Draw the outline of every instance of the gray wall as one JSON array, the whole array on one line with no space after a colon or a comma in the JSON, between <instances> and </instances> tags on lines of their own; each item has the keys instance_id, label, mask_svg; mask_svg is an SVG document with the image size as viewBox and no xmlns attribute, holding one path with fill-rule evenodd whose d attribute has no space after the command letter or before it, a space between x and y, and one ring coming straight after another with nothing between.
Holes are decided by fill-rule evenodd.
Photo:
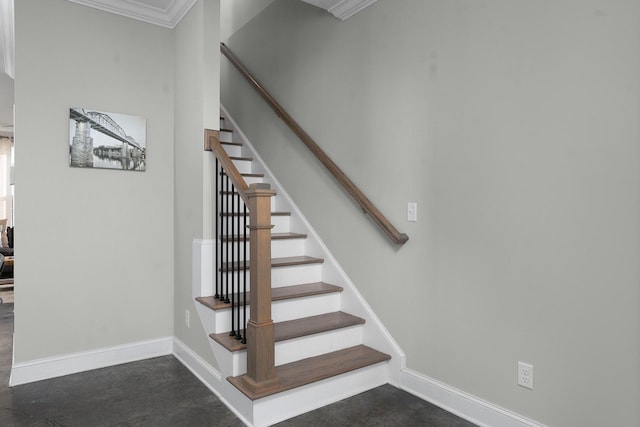
<instances>
[{"instance_id":1,"label":"gray wall","mask_svg":"<svg viewBox=\"0 0 640 427\"><path fill-rule=\"evenodd\" d=\"M220 39L224 41L231 35L248 23L251 19L275 0L220 0L220 12L221 16L220 23Z\"/></svg>"},{"instance_id":2,"label":"gray wall","mask_svg":"<svg viewBox=\"0 0 640 427\"><path fill-rule=\"evenodd\" d=\"M343 23L323 11L295 0L277 0L229 39L229 46L353 180L410 240L404 247L395 247L377 230L223 59L221 98L406 353L408 368L543 423L566 426L640 425L640 271L640 180L639 147L640 3L626 0L592 1L559 0L554 2L439 0L381 0ZM535 391L516 387L516 364L518 359L535 365ZM418 223L405 222L406 202L418 202Z\"/></svg>"},{"instance_id":3,"label":"gray wall","mask_svg":"<svg viewBox=\"0 0 640 427\"><path fill-rule=\"evenodd\" d=\"M16 246L15 363L173 335L173 66L172 31L60 0L22 0L15 3L16 54L15 104L16 152ZM69 108L75 106L146 117L147 130L147 172L69 168Z\"/></svg>"},{"instance_id":4,"label":"gray wall","mask_svg":"<svg viewBox=\"0 0 640 427\"><path fill-rule=\"evenodd\" d=\"M220 7L218 1L198 1L175 29L175 243L175 335L208 362L215 366L207 335L202 327L195 310L192 295L192 239L210 238L212 225L212 190L210 184L214 182L211 164L212 154L204 151L204 128L219 129L219 19ZM190 310L190 329L185 324L185 310Z\"/></svg>"}]
</instances>

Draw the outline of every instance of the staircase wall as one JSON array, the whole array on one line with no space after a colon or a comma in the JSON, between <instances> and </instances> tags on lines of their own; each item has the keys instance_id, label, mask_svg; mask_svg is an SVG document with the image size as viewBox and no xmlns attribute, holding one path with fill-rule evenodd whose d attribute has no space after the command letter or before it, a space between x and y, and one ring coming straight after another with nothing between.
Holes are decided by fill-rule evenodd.
<instances>
[{"instance_id":1,"label":"staircase wall","mask_svg":"<svg viewBox=\"0 0 640 427\"><path fill-rule=\"evenodd\" d=\"M219 0L197 2L174 30L175 74L175 218L174 226L175 240L175 283L173 312L175 336L213 366L217 366L211 354L207 337L197 317L192 292L192 241L212 238L213 194L214 177L211 154L203 150L204 143L203 128L219 129L219 57L218 53L219 37ZM186 311L190 311L190 325L186 325Z\"/></svg>"},{"instance_id":2,"label":"staircase wall","mask_svg":"<svg viewBox=\"0 0 640 427\"><path fill-rule=\"evenodd\" d=\"M375 228L248 85L223 60L221 99L274 173L406 353L408 368L419 377L425 377L550 425L638 425L640 421L640 315L637 260L640 253L639 116L639 4L618 0L595 5L566 0L551 3L486 1L378 2L343 23L297 1L277 0L227 41L230 48L352 179L411 240L401 248L393 247ZM516 361L532 363L536 370L535 390L529 391L516 386ZM418 203L418 223L405 223L406 202Z\"/></svg>"}]
</instances>

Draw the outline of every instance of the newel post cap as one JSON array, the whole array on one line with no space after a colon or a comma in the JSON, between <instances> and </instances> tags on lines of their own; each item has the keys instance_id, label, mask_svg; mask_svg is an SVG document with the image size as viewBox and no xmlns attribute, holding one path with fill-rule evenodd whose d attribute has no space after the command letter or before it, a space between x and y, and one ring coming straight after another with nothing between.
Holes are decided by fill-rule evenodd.
<instances>
[{"instance_id":1,"label":"newel post cap","mask_svg":"<svg viewBox=\"0 0 640 427\"><path fill-rule=\"evenodd\" d=\"M270 184L266 183L253 183L255 184L250 184L248 189L245 194L249 197L271 197L276 195L276 191L271 189Z\"/></svg>"}]
</instances>

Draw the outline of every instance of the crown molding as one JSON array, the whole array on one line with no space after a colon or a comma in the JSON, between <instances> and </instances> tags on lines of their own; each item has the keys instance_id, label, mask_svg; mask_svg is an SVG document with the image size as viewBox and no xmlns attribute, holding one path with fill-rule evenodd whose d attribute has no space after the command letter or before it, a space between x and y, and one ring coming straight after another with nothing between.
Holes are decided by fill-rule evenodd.
<instances>
[{"instance_id":1,"label":"crown molding","mask_svg":"<svg viewBox=\"0 0 640 427\"><path fill-rule=\"evenodd\" d=\"M67 0L72 2L127 17L137 20L172 29L176 26L196 2L198 0L169 0L167 7L160 7L151 5L149 0Z\"/></svg>"},{"instance_id":2,"label":"crown molding","mask_svg":"<svg viewBox=\"0 0 640 427\"><path fill-rule=\"evenodd\" d=\"M343 21L376 2L378 0L302 0L305 2L327 10L337 18Z\"/></svg>"}]
</instances>

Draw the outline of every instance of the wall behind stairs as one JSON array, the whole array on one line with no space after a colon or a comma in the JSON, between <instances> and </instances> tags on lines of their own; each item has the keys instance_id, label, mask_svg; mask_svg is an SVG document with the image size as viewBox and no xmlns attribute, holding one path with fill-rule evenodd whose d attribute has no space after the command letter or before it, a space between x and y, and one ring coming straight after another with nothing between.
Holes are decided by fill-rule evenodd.
<instances>
[{"instance_id":1,"label":"wall behind stairs","mask_svg":"<svg viewBox=\"0 0 640 427\"><path fill-rule=\"evenodd\" d=\"M408 368L538 421L560 426L640 425L640 271L637 264L640 256L640 84L640 3L626 0L558 1L381 0L343 23L323 11L295 0L277 0L229 39L229 46L353 180L410 240L404 247L395 247L376 229L223 58L222 67L222 100L406 353ZM519 359L535 365L535 391L516 387L516 364ZM418 202L418 223L405 222L406 202Z\"/></svg>"},{"instance_id":2,"label":"wall behind stairs","mask_svg":"<svg viewBox=\"0 0 640 427\"><path fill-rule=\"evenodd\" d=\"M15 363L51 357L173 335L173 44L172 31L61 0L15 1L16 57L15 100L16 154L16 226L19 236L16 241ZM69 111L69 107L82 107L146 117L148 163L146 172L69 168Z\"/></svg>"},{"instance_id":3,"label":"wall behind stairs","mask_svg":"<svg viewBox=\"0 0 640 427\"><path fill-rule=\"evenodd\" d=\"M220 39L224 41L230 36L245 25L262 10L271 4L275 0L220 0L220 12L221 16L220 23Z\"/></svg>"},{"instance_id":4,"label":"wall behind stairs","mask_svg":"<svg viewBox=\"0 0 640 427\"><path fill-rule=\"evenodd\" d=\"M175 29L175 210L175 293L174 297L175 335L211 365L216 366L207 337L195 311L192 289L192 239L212 239L213 197L214 167L212 154L204 151L204 128L219 130L219 43L220 5L218 0L199 0ZM191 313L190 328L185 325L185 310Z\"/></svg>"}]
</instances>

